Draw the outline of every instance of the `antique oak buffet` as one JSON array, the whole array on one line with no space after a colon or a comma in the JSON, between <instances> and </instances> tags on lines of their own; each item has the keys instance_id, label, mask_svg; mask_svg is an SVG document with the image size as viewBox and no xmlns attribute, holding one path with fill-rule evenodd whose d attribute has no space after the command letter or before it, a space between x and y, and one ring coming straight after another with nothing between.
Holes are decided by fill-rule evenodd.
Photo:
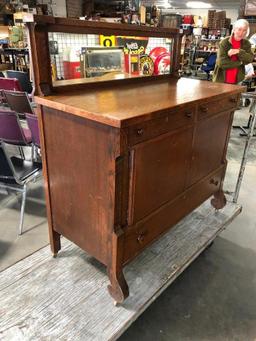
<instances>
[{"instance_id":1,"label":"antique oak buffet","mask_svg":"<svg viewBox=\"0 0 256 341\"><path fill-rule=\"evenodd\" d=\"M109 292L116 302L122 302L129 294L128 286L123 274L123 267L146 247L209 197L213 195L212 204L218 210L226 204L222 188L226 167L226 152L234 111L244 87L189 79L178 79L174 76L178 69L180 36L178 30L147 28L126 25L83 22L76 20L37 16L28 24L33 58L34 69L41 137L50 239L52 251L55 257L60 249L60 235L65 236L107 266L110 281ZM89 85L80 80L75 82L63 81L57 86L52 83L51 78L48 42L48 31L111 34L117 32L128 35L173 37L174 41L174 49L172 75L148 78L117 81L108 81Z\"/></svg>"}]
</instances>

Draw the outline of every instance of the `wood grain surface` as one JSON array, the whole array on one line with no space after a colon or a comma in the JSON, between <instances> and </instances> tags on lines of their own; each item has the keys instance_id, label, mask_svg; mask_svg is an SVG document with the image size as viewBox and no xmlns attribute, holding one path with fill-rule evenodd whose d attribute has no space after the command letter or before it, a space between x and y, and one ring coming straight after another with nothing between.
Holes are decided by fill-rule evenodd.
<instances>
[{"instance_id":1,"label":"wood grain surface","mask_svg":"<svg viewBox=\"0 0 256 341\"><path fill-rule=\"evenodd\" d=\"M84 29L87 32L91 30L96 30L97 33L109 32L115 32L112 34L121 34L120 32L126 31L126 35L132 34L130 35L155 36L165 36L180 35L180 32L178 28L159 28L153 27L125 24L102 22L96 21L80 20L73 18L66 18L56 17L41 15L26 15L25 21L29 23L33 22L40 26L43 25L48 26L48 30L54 32L69 32L73 29L76 29L76 33L84 33Z\"/></svg>"},{"instance_id":2,"label":"wood grain surface","mask_svg":"<svg viewBox=\"0 0 256 341\"><path fill-rule=\"evenodd\" d=\"M123 127L141 121L157 117L157 113L172 108L177 108L177 110L188 103L202 103L209 97L217 102L213 103L218 111L218 101L226 95L233 95L241 93L244 87L233 85L207 82L197 80L181 78L178 82L174 80L168 81L145 82L144 84L135 83L127 85L121 85L85 91L83 90L66 92L62 94L44 97L35 97L36 102L46 106L67 112L74 115L79 116L116 127Z\"/></svg>"}]
</instances>

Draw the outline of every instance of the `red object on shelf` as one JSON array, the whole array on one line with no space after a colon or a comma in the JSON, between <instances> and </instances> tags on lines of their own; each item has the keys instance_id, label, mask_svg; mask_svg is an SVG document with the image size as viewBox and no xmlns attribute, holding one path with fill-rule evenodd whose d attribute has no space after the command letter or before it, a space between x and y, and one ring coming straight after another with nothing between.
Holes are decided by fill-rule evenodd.
<instances>
[{"instance_id":1,"label":"red object on shelf","mask_svg":"<svg viewBox=\"0 0 256 341\"><path fill-rule=\"evenodd\" d=\"M124 54L124 60L125 72L128 73L129 73L130 69L130 54Z\"/></svg>"},{"instance_id":2,"label":"red object on shelf","mask_svg":"<svg viewBox=\"0 0 256 341\"><path fill-rule=\"evenodd\" d=\"M161 54L155 59L154 66L154 75L166 74L170 72L170 57L171 57L169 52L166 52Z\"/></svg>"},{"instance_id":3,"label":"red object on shelf","mask_svg":"<svg viewBox=\"0 0 256 341\"><path fill-rule=\"evenodd\" d=\"M193 16L191 15L184 15L183 18L183 24L188 24L192 25L194 23Z\"/></svg>"},{"instance_id":4,"label":"red object on shelf","mask_svg":"<svg viewBox=\"0 0 256 341\"><path fill-rule=\"evenodd\" d=\"M125 54L125 68L126 72L132 75L139 75L140 71L140 55Z\"/></svg>"},{"instance_id":5,"label":"red object on shelf","mask_svg":"<svg viewBox=\"0 0 256 341\"><path fill-rule=\"evenodd\" d=\"M167 53L168 52L166 48L164 47L157 47L153 48L150 52L149 55L153 60L155 63L156 58L160 55L164 53Z\"/></svg>"},{"instance_id":6,"label":"red object on shelf","mask_svg":"<svg viewBox=\"0 0 256 341\"><path fill-rule=\"evenodd\" d=\"M80 61L63 61L64 74L64 78L67 79L72 79L79 78L81 77L80 66Z\"/></svg>"}]
</instances>

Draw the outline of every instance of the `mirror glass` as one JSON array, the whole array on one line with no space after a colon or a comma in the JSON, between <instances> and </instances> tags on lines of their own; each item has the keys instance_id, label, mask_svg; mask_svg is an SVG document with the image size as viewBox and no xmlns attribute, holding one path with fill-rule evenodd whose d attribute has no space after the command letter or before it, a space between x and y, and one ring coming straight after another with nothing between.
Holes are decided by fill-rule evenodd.
<instances>
[{"instance_id":1,"label":"mirror glass","mask_svg":"<svg viewBox=\"0 0 256 341\"><path fill-rule=\"evenodd\" d=\"M173 53L173 38L146 37L124 36L110 36L91 34L78 34L51 32L49 34L49 45L51 60L51 64L53 85L59 85L67 83L91 82L138 77L144 77L161 75L171 73L172 69Z\"/></svg>"}]
</instances>

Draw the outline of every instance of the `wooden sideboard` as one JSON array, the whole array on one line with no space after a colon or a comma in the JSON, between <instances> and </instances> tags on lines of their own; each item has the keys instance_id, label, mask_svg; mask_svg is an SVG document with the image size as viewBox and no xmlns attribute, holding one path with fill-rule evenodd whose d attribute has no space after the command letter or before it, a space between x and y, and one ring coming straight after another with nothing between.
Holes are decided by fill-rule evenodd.
<instances>
[{"instance_id":1,"label":"wooden sideboard","mask_svg":"<svg viewBox=\"0 0 256 341\"><path fill-rule=\"evenodd\" d=\"M70 19L35 16L28 22L36 89L40 127L50 241L53 254L57 255L60 248L60 235L65 236L101 262L106 265L110 281L109 291L116 302L121 302L130 294L123 273L123 267L145 248L213 194L212 205L218 210L226 203L222 188L226 167L226 151L234 112L244 87L189 79L176 79L178 74L181 36L178 29L169 29L89 22ZM123 35L145 37L162 37L172 41L170 74L161 76L130 79L106 81L96 84L83 79L52 83L48 32L63 32L85 34Z\"/></svg>"},{"instance_id":2,"label":"wooden sideboard","mask_svg":"<svg viewBox=\"0 0 256 341\"><path fill-rule=\"evenodd\" d=\"M107 266L110 281L109 292L117 302L121 302L129 295L128 286L123 275L123 267L163 233L213 194L212 205L218 209L225 205L225 198L222 191L222 183L225 175L227 146L233 117L233 112L237 105L242 87L180 78L178 82L165 80L140 84L126 84L88 91L80 91L36 98L39 108L46 187L48 215L52 250L55 256L60 249L60 235L65 236Z\"/></svg>"}]
</instances>

